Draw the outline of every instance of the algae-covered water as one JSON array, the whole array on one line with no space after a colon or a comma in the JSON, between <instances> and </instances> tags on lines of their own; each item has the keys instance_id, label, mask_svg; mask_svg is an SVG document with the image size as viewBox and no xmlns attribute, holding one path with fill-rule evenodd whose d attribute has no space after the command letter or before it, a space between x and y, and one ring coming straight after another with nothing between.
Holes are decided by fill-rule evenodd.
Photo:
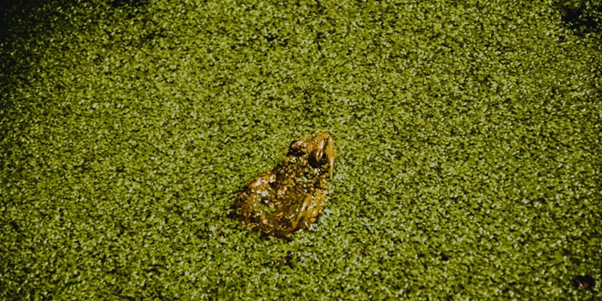
<instances>
[{"instance_id":1,"label":"algae-covered water","mask_svg":"<svg viewBox=\"0 0 602 301\"><path fill-rule=\"evenodd\" d=\"M0 59L0 299L67 300L193 300L384 300L602 300L602 146L602 69L600 1L260 1L81 1L15 1L3 9ZM333 135L338 151L332 194L314 227L285 239L262 237L229 216L236 193L257 174L276 165L293 139L306 138L322 130Z\"/></svg>"}]
</instances>

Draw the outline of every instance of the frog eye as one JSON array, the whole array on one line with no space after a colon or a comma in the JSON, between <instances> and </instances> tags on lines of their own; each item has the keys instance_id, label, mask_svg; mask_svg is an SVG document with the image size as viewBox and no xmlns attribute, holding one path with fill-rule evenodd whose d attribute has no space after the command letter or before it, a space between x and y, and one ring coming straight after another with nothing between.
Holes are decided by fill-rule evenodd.
<instances>
[{"instance_id":1,"label":"frog eye","mask_svg":"<svg viewBox=\"0 0 602 301\"><path fill-rule=\"evenodd\" d=\"M311 156L310 157L309 163L315 168L323 166L327 163L329 162L327 154L321 151L317 151Z\"/></svg>"},{"instance_id":2,"label":"frog eye","mask_svg":"<svg viewBox=\"0 0 602 301\"><path fill-rule=\"evenodd\" d=\"M323 165L327 163L328 163L328 157L326 153L322 152L321 151L319 155L316 155L320 157L319 158L318 162Z\"/></svg>"}]
</instances>

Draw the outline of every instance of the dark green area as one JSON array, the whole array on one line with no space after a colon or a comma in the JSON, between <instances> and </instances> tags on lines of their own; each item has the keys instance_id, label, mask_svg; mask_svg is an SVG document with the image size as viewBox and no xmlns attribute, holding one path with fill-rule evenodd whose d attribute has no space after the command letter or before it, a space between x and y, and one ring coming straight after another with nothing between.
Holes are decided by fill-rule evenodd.
<instances>
[{"instance_id":1,"label":"dark green area","mask_svg":"<svg viewBox=\"0 0 602 301\"><path fill-rule=\"evenodd\" d=\"M280 1L84 1L16 2L2 10L3 35L0 52L0 299L80 300L163 299L284 299L533 300L602 300L602 146L600 1ZM336 140L338 158L333 194L314 228L284 240L262 238L228 217L236 192L255 175L274 166L292 140L309 136L327 130ZM573 286L591 280L596 284L588 289Z\"/></svg>"}]
</instances>

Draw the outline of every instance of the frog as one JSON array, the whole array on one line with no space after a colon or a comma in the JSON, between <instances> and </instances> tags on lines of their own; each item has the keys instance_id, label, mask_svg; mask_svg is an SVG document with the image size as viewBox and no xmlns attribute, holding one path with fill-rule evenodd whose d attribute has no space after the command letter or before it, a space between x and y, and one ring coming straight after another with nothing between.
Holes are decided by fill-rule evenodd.
<instances>
[{"instance_id":1,"label":"frog","mask_svg":"<svg viewBox=\"0 0 602 301\"><path fill-rule=\"evenodd\" d=\"M290 237L293 233L307 229L314 223L325 204L329 196L334 171L336 155L334 140L329 133L320 132L305 140L293 140L290 145L286 154L274 168L255 177L247 184L237 196L233 205L233 213L246 227L274 237Z\"/></svg>"}]
</instances>

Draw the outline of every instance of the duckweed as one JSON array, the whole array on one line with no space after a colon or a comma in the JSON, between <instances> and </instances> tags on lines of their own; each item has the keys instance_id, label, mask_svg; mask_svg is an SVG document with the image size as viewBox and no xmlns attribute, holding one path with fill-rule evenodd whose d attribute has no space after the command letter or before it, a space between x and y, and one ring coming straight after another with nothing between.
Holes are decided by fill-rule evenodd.
<instances>
[{"instance_id":1,"label":"duckweed","mask_svg":"<svg viewBox=\"0 0 602 301\"><path fill-rule=\"evenodd\" d=\"M112 300L116 299L251 300L369 300L601 300L602 216L601 71L599 1L368 1L165 1L59 1L15 1L3 11L0 61L0 299ZM329 132L338 143L334 191L316 225L285 240L263 238L229 217L235 195L254 175L273 166L293 139L321 131Z\"/></svg>"}]
</instances>

